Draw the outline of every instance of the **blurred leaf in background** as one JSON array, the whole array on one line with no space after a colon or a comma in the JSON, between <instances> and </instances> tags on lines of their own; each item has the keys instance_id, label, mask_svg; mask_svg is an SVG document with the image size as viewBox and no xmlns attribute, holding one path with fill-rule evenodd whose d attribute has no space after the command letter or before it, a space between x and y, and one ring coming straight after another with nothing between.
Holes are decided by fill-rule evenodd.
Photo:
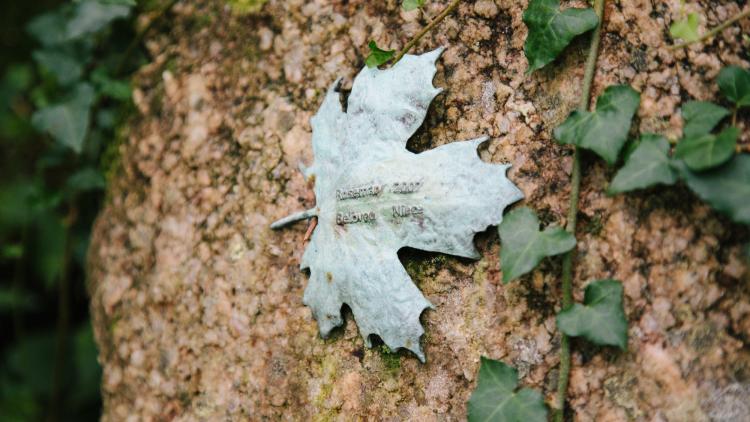
<instances>
[{"instance_id":1,"label":"blurred leaf in background","mask_svg":"<svg viewBox=\"0 0 750 422\"><path fill-rule=\"evenodd\" d=\"M0 323L4 328L0 340L0 421L83 421L99 419L101 402L99 390L101 373L88 314L88 301L85 289L85 260L92 223L100 208L106 183L102 163L118 162L110 156L103 160L103 152L117 150L110 147L133 108L130 75L144 60L141 37L134 30L136 1L132 0L41 0L32 2L13 2L0 17L0 62L3 70L0 74ZM148 6L166 5L172 0L152 0Z\"/></svg>"},{"instance_id":2,"label":"blurred leaf in background","mask_svg":"<svg viewBox=\"0 0 750 422\"><path fill-rule=\"evenodd\" d=\"M48 132L51 136L77 153L81 152L88 128L89 122L89 112L94 100L94 90L89 84L81 83L75 87L71 96L62 102L45 107L35 112L32 118L32 123L38 131Z\"/></svg>"}]
</instances>

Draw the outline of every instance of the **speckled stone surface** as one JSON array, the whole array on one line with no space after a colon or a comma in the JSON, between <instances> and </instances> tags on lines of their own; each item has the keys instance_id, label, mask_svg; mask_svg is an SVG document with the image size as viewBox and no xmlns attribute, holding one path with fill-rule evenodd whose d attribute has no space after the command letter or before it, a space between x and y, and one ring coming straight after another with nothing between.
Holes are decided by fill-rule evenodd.
<instances>
[{"instance_id":1,"label":"speckled stone surface","mask_svg":"<svg viewBox=\"0 0 750 422\"><path fill-rule=\"evenodd\" d=\"M312 190L297 169L298 161L312 162L310 120L334 78L343 74L346 89L361 67L370 37L386 48L399 48L426 23L421 12L401 12L397 2L270 0L259 13L237 17L224 2L183 0L146 40L152 59L134 78L136 114L124 130L104 209L96 224L89 255L91 307L103 369L104 420L421 420L463 420L482 354L518 367L521 383L541 390L551 404L556 382L559 340L553 319L559 305L560 259L547 260L536 271L509 285L501 285L498 235L492 230L476 236L479 262L405 249L399 255L410 276L436 309L423 313L425 365L409 354L365 348L348 309L344 328L322 341L309 309L301 301L309 277L299 270L305 224L276 233L267 228L271 221L314 204ZM742 247L750 241L750 232L712 211L681 186L612 197L603 193L615 170L585 154L574 292L580 300L586 281L609 277L623 280L630 329L628 353L575 341L569 398L571 417L578 421L656 420L671 421L741 420L750 417L750 275ZM447 45L433 83L446 90L433 101L424 124L407 145L412 151L423 151L482 133L497 139L479 152L485 162L513 164L509 176L545 223L565 224L572 151L552 141L549 133L577 104L587 43L585 37L574 42L559 61L530 76L525 76L523 1L467 1L417 46L416 53ZM643 95L633 128L678 137L682 126L678 104L689 99L718 100L714 79L723 64L750 65L741 33L750 31L750 20L724 31L713 43L677 52L667 50L668 25L681 14L679 0L657 3L636 0L607 3L603 39L594 88L595 95L613 83L629 83ZM710 27L739 11L737 2L692 2L684 8L704 15L701 28ZM749 114L740 113L741 149L750 150ZM444 4L429 1L425 13L434 16Z\"/></svg>"}]
</instances>

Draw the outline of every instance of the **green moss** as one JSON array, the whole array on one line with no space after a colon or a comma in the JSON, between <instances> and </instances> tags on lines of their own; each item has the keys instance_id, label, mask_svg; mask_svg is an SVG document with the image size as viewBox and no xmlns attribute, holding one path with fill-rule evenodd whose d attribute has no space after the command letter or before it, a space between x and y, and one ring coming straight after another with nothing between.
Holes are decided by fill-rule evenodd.
<instances>
[{"instance_id":1,"label":"green moss","mask_svg":"<svg viewBox=\"0 0 750 422\"><path fill-rule=\"evenodd\" d=\"M192 16L192 24L196 27L193 29L199 30L211 26L215 17L211 14L206 13L196 14L196 15Z\"/></svg>"},{"instance_id":2,"label":"green moss","mask_svg":"<svg viewBox=\"0 0 750 422\"><path fill-rule=\"evenodd\" d=\"M473 271L472 277L473 281L478 284L483 284L487 279L487 271L489 267L489 263L484 257L475 264L474 273Z\"/></svg>"},{"instance_id":3,"label":"green moss","mask_svg":"<svg viewBox=\"0 0 750 422\"><path fill-rule=\"evenodd\" d=\"M381 345L381 346L377 348L384 365L387 370L392 373L400 370L400 356L398 353L391 351L389 347L385 345Z\"/></svg>"},{"instance_id":4,"label":"green moss","mask_svg":"<svg viewBox=\"0 0 750 422\"><path fill-rule=\"evenodd\" d=\"M336 412L332 410L327 410L322 413L320 413L316 414L313 418L313 422L331 422L335 420L336 420L337 412Z\"/></svg>"},{"instance_id":5,"label":"green moss","mask_svg":"<svg viewBox=\"0 0 750 422\"><path fill-rule=\"evenodd\" d=\"M628 416L629 420L639 419L643 417L643 413L639 408L637 398L634 394L634 390L637 385L637 379L628 373L624 373L619 376L611 377L604 382L604 389L611 401L624 410Z\"/></svg>"},{"instance_id":6,"label":"green moss","mask_svg":"<svg viewBox=\"0 0 750 422\"><path fill-rule=\"evenodd\" d=\"M139 6L143 12L155 12L163 9L167 5L169 0L139 0Z\"/></svg>"},{"instance_id":7,"label":"green moss","mask_svg":"<svg viewBox=\"0 0 750 422\"><path fill-rule=\"evenodd\" d=\"M120 154L120 147L125 141L129 135L129 128L125 123L121 123L119 127L115 129L115 135L113 139L106 144L105 148L100 157L100 169L105 178L107 186L109 186L116 176L122 165L122 158ZM120 122L126 122L128 118L124 118Z\"/></svg>"},{"instance_id":8,"label":"green moss","mask_svg":"<svg viewBox=\"0 0 750 422\"><path fill-rule=\"evenodd\" d=\"M600 216L596 215L591 218L585 226L584 230L588 233L597 236L600 234L603 228L603 224Z\"/></svg>"},{"instance_id":9,"label":"green moss","mask_svg":"<svg viewBox=\"0 0 750 422\"><path fill-rule=\"evenodd\" d=\"M109 333L110 337L114 337L115 335L116 330L117 330L120 319L119 317L114 317L110 322L108 328Z\"/></svg>"},{"instance_id":10,"label":"green moss","mask_svg":"<svg viewBox=\"0 0 750 422\"><path fill-rule=\"evenodd\" d=\"M438 270L446 265L447 261L446 256L442 254L431 256L427 258L423 256L428 254L420 251L415 251L413 255L405 259L405 268L407 272L417 285L422 281L436 274Z\"/></svg>"},{"instance_id":11,"label":"green moss","mask_svg":"<svg viewBox=\"0 0 750 422\"><path fill-rule=\"evenodd\" d=\"M336 358L330 355L325 357L321 363L319 374L317 376L321 381L320 391L313 400L313 405L316 409L316 417L312 420L323 422L331 421L335 419L336 413L334 410L326 409L324 405L331 395L334 383L338 373L338 362Z\"/></svg>"},{"instance_id":12,"label":"green moss","mask_svg":"<svg viewBox=\"0 0 750 422\"><path fill-rule=\"evenodd\" d=\"M227 0L227 2L231 7L233 12L238 15L246 15L256 13L260 11L267 0Z\"/></svg>"}]
</instances>

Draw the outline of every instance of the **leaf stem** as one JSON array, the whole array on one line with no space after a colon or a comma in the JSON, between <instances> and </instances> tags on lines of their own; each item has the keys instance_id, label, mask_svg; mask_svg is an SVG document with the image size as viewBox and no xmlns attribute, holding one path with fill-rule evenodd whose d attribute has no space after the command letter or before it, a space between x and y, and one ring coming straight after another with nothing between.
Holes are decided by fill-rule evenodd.
<instances>
[{"instance_id":1,"label":"leaf stem","mask_svg":"<svg viewBox=\"0 0 750 422\"><path fill-rule=\"evenodd\" d=\"M312 208L307 210L301 211L290 215L276 221L271 224L271 229L279 229L285 226L301 220L309 219L318 215L317 212L318 212L317 208Z\"/></svg>"},{"instance_id":2,"label":"leaf stem","mask_svg":"<svg viewBox=\"0 0 750 422\"><path fill-rule=\"evenodd\" d=\"M413 38L408 42L398 54L394 57L393 62L395 64L426 34L452 12L457 7L461 0L453 0L448 6L427 25Z\"/></svg>"},{"instance_id":3,"label":"leaf stem","mask_svg":"<svg viewBox=\"0 0 750 422\"><path fill-rule=\"evenodd\" d=\"M591 89L595 73L601 34L604 6L605 0L594 0L594 10L599 18L599 22L592 35L590 47L588 55L583 79L582 94L578 110L583 111L588 111L590 100ZM570 340L567 335L561 332L561 339L560 362L557 395L557 407L554 417L555 422L562 422L564 417L564 411L570 371ZM576 228L581 178L580 152L574 145L573 167L571 177L571 192L566 226L566 230L575 235ZM562 311L573 305L572 290L573 261L575 248L565 254L563 258L562 279Z\"/></svg>"},{"instance_id":4,"label":"leaf stem","mask_svg":"<svg viewBox=\"0 0 750 422\"><path fill-rule=\"evenodd\" d=\"M709 38L714 36L725 29L734 24L738 21L746 17L750 16L750 8L749 8L743 12L738 13L738 14L710 30L697 39L692 41L685 42L680 44L673 45L668 48L671 50L678 50L693 44L696 43L701 43Z\"/></svg>"}]
</instances>

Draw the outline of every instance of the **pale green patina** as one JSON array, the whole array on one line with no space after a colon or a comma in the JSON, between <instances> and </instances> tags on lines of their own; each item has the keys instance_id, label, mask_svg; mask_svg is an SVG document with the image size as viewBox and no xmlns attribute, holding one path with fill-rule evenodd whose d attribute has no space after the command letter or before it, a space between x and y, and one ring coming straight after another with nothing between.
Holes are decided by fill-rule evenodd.
<instances>
[{"instance_id":1,"label":"pale green patina","mask_svg":"<svg viewBox=\"0 0 750 422\"><path fill-rule=\"evenodd\" d=\"M442 91L432 85L436 61L443 49L421 55L406 55L390 69L364 68L355 79L346 110L342 110L338 79L330 88L317 114L312 118L314 165L303 170L306 177L315 180L316 207L278 221L271 226L277 228L297 220L317 216L318 223L303 257L301 267L310 270L311 276L304 295L304 303L311 308L323 338L343 323L341 309L343 304L350 306L366 346L371 347L371 335L378 335L390 349L407 348L424 361L425 357L420 345L420 337L424 331L419 320L422 311L432 306L412 281L398 259L397 252L402 246L477 259L479 255L473 243L474 233L501 222L504 208L524 196L506 177L507 165L485 163L478 157L477 148L487 137L452 143L418 154L407 151L406 143L423 122L430 102Z\"/></svg>"}]
</instances>

